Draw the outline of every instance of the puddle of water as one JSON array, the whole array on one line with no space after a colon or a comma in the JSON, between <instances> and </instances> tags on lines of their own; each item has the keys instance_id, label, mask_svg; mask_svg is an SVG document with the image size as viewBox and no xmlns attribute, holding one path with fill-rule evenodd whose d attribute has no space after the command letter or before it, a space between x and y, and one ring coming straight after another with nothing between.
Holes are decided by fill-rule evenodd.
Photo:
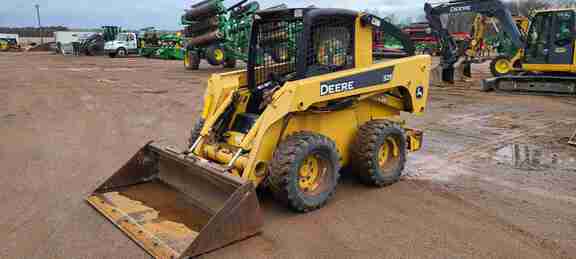
<instances>
[{"instance_id":1,"label":"puddle of water","mask_svg":"<svg viewBox=\"0 0 576 259\"><path fill-rule=\"evenodd\" d=\"M543 170L552 168L565 167L570 165L574 166L576 163L576 159L568 154L564 154L539 145L531 144L513 143L500 148L495 152L493 158L497 163L511 166L514 168L526 170Z\"/></svg>"}]
</instances>

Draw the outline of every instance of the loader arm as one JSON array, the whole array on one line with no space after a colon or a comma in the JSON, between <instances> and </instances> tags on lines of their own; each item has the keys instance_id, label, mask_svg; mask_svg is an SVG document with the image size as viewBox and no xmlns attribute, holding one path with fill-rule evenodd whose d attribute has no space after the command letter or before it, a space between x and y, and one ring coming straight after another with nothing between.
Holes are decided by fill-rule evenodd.
<instances>
[{"instance_id":1,"label":"loader arm","mask_svg":"<svg viewBox=\"0 0 576 259\"><path fill-rule=\"evenodd\" d=\"M447 14L476 13L497 19L505 31L511 38L512 44L519 49L523 49L525 44L523 35L516 25L510 12L504 4L499 0L465 0L461 1L453 1L442 3L425 3L424 9L426 17L434 34L438 37L442 52L441 58L442 76L442 81L452 82L454 77L454 65L461 59L461 54L454 39L450 34L448 30L442 23L441 16Z\"/></svg>"}]
</instances>

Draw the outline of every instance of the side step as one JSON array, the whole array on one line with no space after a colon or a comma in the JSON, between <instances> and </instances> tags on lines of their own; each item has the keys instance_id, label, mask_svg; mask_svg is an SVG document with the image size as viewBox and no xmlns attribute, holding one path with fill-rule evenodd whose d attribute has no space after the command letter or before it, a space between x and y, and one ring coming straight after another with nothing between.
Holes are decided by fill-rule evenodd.
<instances>
[{"instance_id":1,"label":"side step","mask_svg":"<svg viewBox=\"0 0 576 259\"><path fill-rule=\"evenodd\" d=\"M486 92L495 90L496 91L521 92L538 94L543 95L553 95L572 96L576 96L576 77L572 76L555 76L533 75L521 75L517 76L505 76L486 79L481 81L481 90Z\"/></svg>"}]
</instances>

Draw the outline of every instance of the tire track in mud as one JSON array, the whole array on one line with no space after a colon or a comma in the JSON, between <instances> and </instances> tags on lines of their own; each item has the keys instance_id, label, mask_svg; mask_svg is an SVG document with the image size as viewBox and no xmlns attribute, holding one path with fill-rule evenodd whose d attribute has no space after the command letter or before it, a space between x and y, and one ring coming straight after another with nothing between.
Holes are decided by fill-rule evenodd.
<instances>
[{"instance_id":1,"label":"tire track in mud","mask_svg":"<svg viewBox=\"0 0 576 259\"><path fill-rule=\"evenodd\" d=\"M540 237L527 230L500 217L494 214L490 213L484 208L470 202L459 195L447 190L436 183L432 183L429 181L416 178L410 178L410 177L404 180L407 180L416 183L421 188L441 196L447 199L452 200L458 203L464 204L468 207L473 208L478 214L480 220L487 221L495 225L501 226L505 228L506 232L520 236L523 243L530 246L545 249L547 253L556 258L564 258L569 259L575 257L564 250L557 242Z\"/></svg>"},{"instance_id":2,"label":"tire track in mud","mask_svg":"<svg viewBox=\"0 0 576 259\"><path fill-rule=\"evenodd\" d=\"M432 154L426 155L418 155L417 161L412 161L413 166L408 167L402 179L408 181L417 182L422 188L426 188L435 193L439 193L448 198L474 208L488 220L496 224L502 225L508 232L517 234L523 237L523 242L531 246L544 249L550 254L558 258L573 258L556 242L539 236L515 224L489 212L485 209L468 201L455 191L449 191L450 186L458 186L454 179L458 177L474 177L476 181L482 181L500 186L504 188L512 188L517 192L522 192L541 197L576 204L576 198L574 197L557 194L542 189L519 187L513 182L486 176L476 168L466 165L467 160L481 153L493 150L498 147L514 141L554 127L570 125L574 124L576 120L555 121L550 119L531 120L531 122L540 124L537 126L492 138L488 138L476 145L469 145L460 150L449 152L441 157ZM467 120L480 121L485 119L482 113L475 113L426 124L422 128L426 131L433 131L446 132L478 140L482 138L477 135L470 135L457 132L451 132L443 126L458 124L466 124ZM419 168L418 172L414 172L414 167ZM510 120L501 120L505 122L513 122Z\"/></svg>"},{"instance_id":3,"label":"tire track in mud","mask_svg":"<svg viewBox=\"0 0 576 259\"><path fill-rule=\"evenodd\" d=\"M445 198L474 209L479 216L478 220L486 221L494 225L502 226L506 232L514 236L518 236L523 243L531 247L545 249L546 253L555 258L574 258L556 242L539 236L493 213L489 212L486 208L479 206L468 200L461 194L459 194L461 188L465 188L457 183L453 183L453 178L470 176L475 178L474 181L482 181L497 185L506 188L510 188L514 183L508 182L504 182L498 179L484 176L477 169L469 167L463 164L451 164L448 160L444 160L443 166L429 167L423 169L424 173L412 174L408 168L408 174L403 176L401 180L416 183L418 187ZM543 198L553 198L571 202L576 204L576 199L568 196L560 196L550 193ZM519 192L527 192L534 195L542 196L542 190L532 190L525 188L515 188L514 191ZM434 174L439 171L443 171L439 177ZM427 175L427 172L433 172L432 175ZM476 186L472 188L480 188ZM419 165L413 165L417 166L423 167Z\"/></svg>"},{"instance_id":4,"label":"tire track in mud","mask_svg":"<svg viewBox=\"0 0 576 259\"><path fill-rule=\"evenodd\" d=\"M541 231L532 232L527 229L534 229L516 224L507 217L500 216L485 207L474 204L476 195L470 196L470 192L489 190L482 187L486 183L514 190L515 193L522 193L521 197L527 194L537 197L575 204L576 198L559 194L536 187L526 187L511 181L505 181L497 177L491 177L483 174L481 169L472 167L466 164L474 163L473 159L479 155L496 149L502 146L557 127L562 127L576 124L576 120L567 118L561 119L556 116L547 116L545 107L549 103L555 105L553 109L572 104L571 100L559 97L530 97L527 101L525 95L517 95L510 93L485 94L475 89L467 88L434 88L433 91L443 93L434 95L439 98L437 102L441 105L447 103L454 103L454 99L445 96L462 96L465 100L455 101L465 110L454 110L452 107L445 112L457 114L438 120L433 120L420 124L424 132L442 132L439 139L432 143L432 150L442 148L443 142L442 138L453 137L467 139L468 143L460 141L450 140L449 143L456 143L462 147L454 151L450 150L440 156L428 151L414 154L402 180L418 182L422 188L426 188L474 208L480 213L484 214L490 220L501 225L511 232L524 237L524 241L535 247L541 248L558 258L571 258L575 255L570 255L561 244L536 233ZM499 126L487 125L483 121L489 120L498 125L502 124L519 125L503 131ZM530 102L540 100L539 98L545 99L546 103L538 104L536 114L530 111ZM490 103L492 108L483 109L485 101L479 101L478 97ZM507 106L500 105L502 101L513 105ZM515 100L519 101L519 107L515 106ZM467 195L471 197L470 201L466 200ZM444 106L440 106L440 110L445 110ZM504 111L504 116L497 115ZM477 133L471 130L483 131ZM503 194L493 194L499 197ZM511 117L505 114L511 113ZM569 116L567 109L565 113Z\"/></svg>"}]
</instances>

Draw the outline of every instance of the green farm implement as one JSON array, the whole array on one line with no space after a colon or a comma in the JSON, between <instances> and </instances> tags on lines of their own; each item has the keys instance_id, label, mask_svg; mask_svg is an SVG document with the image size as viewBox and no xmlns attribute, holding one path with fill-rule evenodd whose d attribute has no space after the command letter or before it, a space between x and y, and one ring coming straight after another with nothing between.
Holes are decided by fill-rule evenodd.
<instances>
[{"instance_id":1,"label":"green farm implement","mask_svg":"<svg viewBox=\"0 0 576 259\"><path fill-rule=\"evenodd\" d=\"M174 34L165 34L158 37L156 34L152 34L148 37L143 39L144 42L143 47L140 52L140 55L145 57L152 58L156 58L168 60L184 60L184 54L183 41L179 33Z\"/></svg>"},{"instance_id":2,"label":"green farm implement","mask_svg":"<svg viewBox=\"0 0 576 259\"><path fill-rule=\"evenodd\" d=\"M223 0L206 0L191 6L181 18L181 22L185 27L183 31L184 45L184 64L186 69L190 70L194 70L198 69L201 60L206 60L210 65L217 66L221 65L227 68L234 68L238 59L245 62L248 60L248 54L249 36L255 14L260 8L259 2L251 2L247 3L248 0L243 0L229 7L224 6ZM262 49L276 60L286 58L290 53L281 53L273 50L278 48ZM285 8L284 4L267 9L276 9Z\"/></svg>"},{"instance_id":3,"label":"green farm implement","mask_svg":"<svg viewBox=\"0 0 576 259\"><path fill-rule=\"evenodd\" d=\"M182 23L185 27L183 32L185 40L185 52L184 63L187 70L194 70L198 69L199 64L202 59L206 60L210 65L217 66L221 65L231 68L235 67L237 60L247 61L247 50L249 34L252 23L254 13L260 9L258 2L245 3L248 1L244 0L228 8L224 6L223 0L206 0L193 5L182 17Z\"/></svg>"}]
</instances>

